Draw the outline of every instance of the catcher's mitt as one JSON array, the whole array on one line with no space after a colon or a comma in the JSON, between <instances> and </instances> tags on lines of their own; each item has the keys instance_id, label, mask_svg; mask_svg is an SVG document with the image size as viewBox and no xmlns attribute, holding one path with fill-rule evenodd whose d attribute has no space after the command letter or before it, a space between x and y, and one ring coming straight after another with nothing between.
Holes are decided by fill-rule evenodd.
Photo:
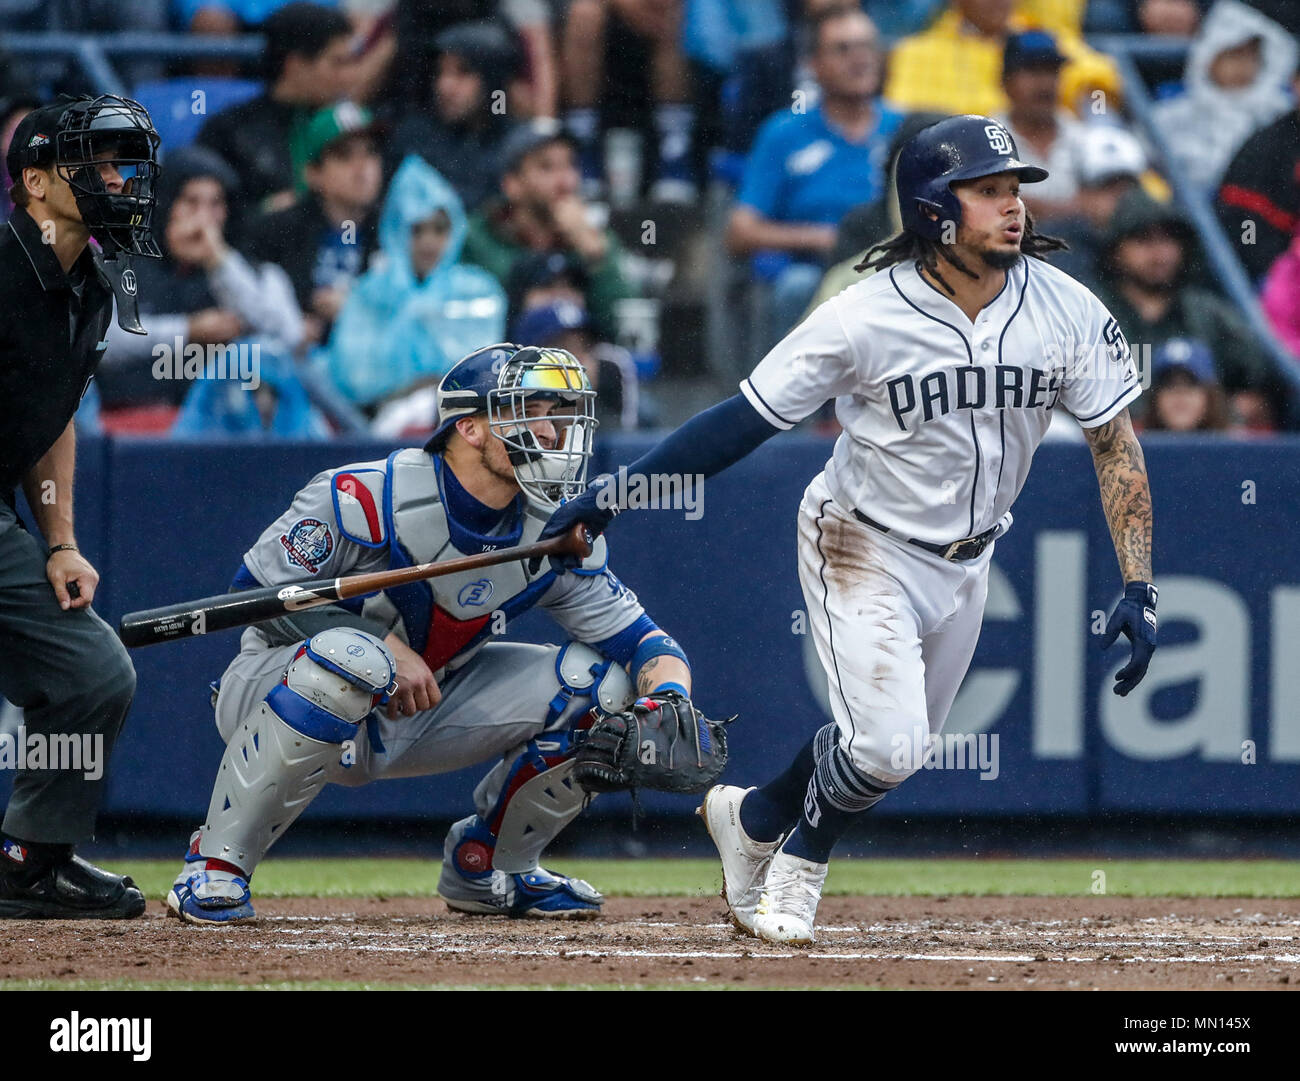
<instances>
[{"instance_id":1,"label":"catcher's mitt","mask_svg":"<svg viewBox=\"0 0 1300 1081\"><path fill-rule=\"evenodd\" d=\"M597 793L643 788L682 793L701 793L713 784L722 772L727 760L726 725L736 718L719 723L706 718L681 693L670 691L638 699L628 710L599 719L588 731L575 756L574 778L588 793Z\"/></svg>"}]
</instances>

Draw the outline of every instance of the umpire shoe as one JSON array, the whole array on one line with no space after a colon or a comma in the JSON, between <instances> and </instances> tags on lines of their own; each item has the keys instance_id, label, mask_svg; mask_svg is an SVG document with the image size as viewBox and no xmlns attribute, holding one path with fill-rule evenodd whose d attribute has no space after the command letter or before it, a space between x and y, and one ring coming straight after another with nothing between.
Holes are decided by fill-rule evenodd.
<instances>
[{"instance_id":1,"label":"umpire shoe","mask_svg":"<svg viewBox=\"0 0 1300 1081\"><path fill-rule=\"evenodd\" d=\"M141 916L146 909L146 899L131 878L111 874L74 855L69 851L51 859L39 859L15 842L7 840L0 861L0 919L129 919Z\"/></svg>"},{"instance_id":2,"label":"umpire shoe","mask_svg":"<svg viewBox=\"0 0 1300 1081\"><path fill-rule=\"evenodd\" d=\"M729 914L737 929L751 935L755 934L754 923L755 913L773 856L781 844L781 838L771 842L758 842L749 837L740 821L740 803L753 788L745 789L736 786L718 785L708 790L698 811L721 858L723 875L721 895L728 907Z\"/></svg>"},{"instance_id":3,"label":"umpire shoe","mask_svg":"<svg viewBox=\"0 0 1300 1081\"><path fill-rule=\"evenodd\" d=\"M828 868L827 863L817 863L780 851L773 857L754 918L754 929L757 936L767 941L785 945L804 946L813 944L815 918Z\"/></svg>"}]
</instances>

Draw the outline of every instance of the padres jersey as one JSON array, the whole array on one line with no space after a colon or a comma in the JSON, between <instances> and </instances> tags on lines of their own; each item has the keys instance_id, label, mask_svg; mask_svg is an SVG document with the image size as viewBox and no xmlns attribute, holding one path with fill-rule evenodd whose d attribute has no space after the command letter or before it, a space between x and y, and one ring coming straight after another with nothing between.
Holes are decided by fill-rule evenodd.
<instances>
[{"instance_id":1,"label":"padres jersey","mask_svg":"<svg viewBox=\"0 0 1300 1081\"><path fill-rule=\"evenodd\" d=\"M1064 408L1086 428L1104 424L1140 394L1141 387L1127 344L1114 318L1089 290L1050 264L1024 257L1007 272L1004 288L972 321L909 263L884 269L825 302L770 351L740 388L751 405L775 427L790 428L832 397L843 429L826 469L827 484L835 501L911 538L943 545L1010 522L1009 511L1027 476L1033 454L1048 427L1054 409Z\"/></svg>"},{"instance_id":2,"label":"padres jersey","mask_svg":"<svg viewBox=\"0 0 1300 1081\"><path fill-rule=\"evenodd\" d=\"M459 525L446 511L442 459L411 447L382 460L349 465L317 474L295 497L290 508L269 526L244 556L244 584L269 586L436 562L536 541L547 518L520 496L491 534L476 534ZM644 614L636 595L607 569L605 538L599 538L590 557L574 572L556 576L544 559L536 574L530 575L524 562L514 562L418 582L344 602L340 606L396 634L425 659L435 677L464 665L490 636L501 632L509 619L539 604L573 639L593 644L618 634Z\"/></svg>"}]
</instances>

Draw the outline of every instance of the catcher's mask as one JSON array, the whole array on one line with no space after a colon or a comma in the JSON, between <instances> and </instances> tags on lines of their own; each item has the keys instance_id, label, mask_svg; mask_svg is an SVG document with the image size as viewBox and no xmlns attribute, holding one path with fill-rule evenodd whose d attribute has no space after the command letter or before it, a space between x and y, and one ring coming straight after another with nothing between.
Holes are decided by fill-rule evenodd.
<instances>
[{"instance_id":1,"label":"catcher's mask","mask_svg":"<svg viewBox=\"0 0 1300 1081\"><path fill-rule=\"evenodd\" d=\"M488 393L488 418L491 431L503 442L521 490L531 501L553 508L584 491L595 426L594 405L596 395L579 360L566 350L541 347L524 347L502 368L497 388ZM543 415L529 416L528 403L539 400L555 401L555 409ZM549 424L554 432L554 444L548 448L534 429Z\"/></svg>"},{"instance_id":2,"label":"catcher's mask","mask_svg":"<svg viewBox=\"0 0 1300 1081\"><path fill-rule=\"evenodd\" d=\"M549 510L584 491L595 426L594 406L596 395L579 360L566 350L501 343L472 352L450 370L441 382L438 394L439 424L426 448L432 451L441 450L458 418L485 412L491 432L503 442L519 487L529 500ZM529 413L529 402L554 401L555 407L547 413ZM538 430L548 425L552 431L539 438Z\"/></svg>"},{"instance_id":3,"label":"catcher's mask","mask_svg":"<svg viewBox=\"0 0 1300 1081\"><path fill-rule=\"evenodd\" d=\"M74 99L61 115L54 148L55 168L71 187L84 224L109 258L121 253L157 258L162 254L153 237L152 221L156 200L159 138L143 105L115 94ZM120 191L111 191L100 173L104 164L112 165L124 181Z\"/></svg>"}]
</instances>

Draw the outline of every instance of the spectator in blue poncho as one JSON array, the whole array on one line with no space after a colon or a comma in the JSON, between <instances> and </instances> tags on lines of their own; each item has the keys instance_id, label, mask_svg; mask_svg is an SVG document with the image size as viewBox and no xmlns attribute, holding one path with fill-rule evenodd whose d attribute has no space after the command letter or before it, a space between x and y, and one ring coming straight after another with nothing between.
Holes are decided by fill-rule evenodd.
<instances>
[{"instance_id":1,"label":"spectator in blue poncho","mask_svg":"<svg viewBox=\"0 0 1300 1081\"><path fill-rule=\"evenodd\" d=\"M171 431L173 437L194 438L293 439L312 440L329 438L330 430L325 418L312 404L289 359L275 354L261 353L252 371L227 373L222 377L207 377L196 381L188 393Z\"/></svg>"},{"instance_id":2,"label":"spectator in blue poncho","mask_svg":"<svg viewBox=\"0 0 1300 1081\"><path fill-rule=\"evenodd\" d=\"M359 406L370 407L424 379L441 376L464 354L503 337L507 301L499 283L484 270L458 262L467 227L462 203L448 182L424 160L412 155L400 165L390 185L379 225L380 254L352 288L326 346L317 351L316 360L343 394Z\"/></svg>"}]
</instances>

